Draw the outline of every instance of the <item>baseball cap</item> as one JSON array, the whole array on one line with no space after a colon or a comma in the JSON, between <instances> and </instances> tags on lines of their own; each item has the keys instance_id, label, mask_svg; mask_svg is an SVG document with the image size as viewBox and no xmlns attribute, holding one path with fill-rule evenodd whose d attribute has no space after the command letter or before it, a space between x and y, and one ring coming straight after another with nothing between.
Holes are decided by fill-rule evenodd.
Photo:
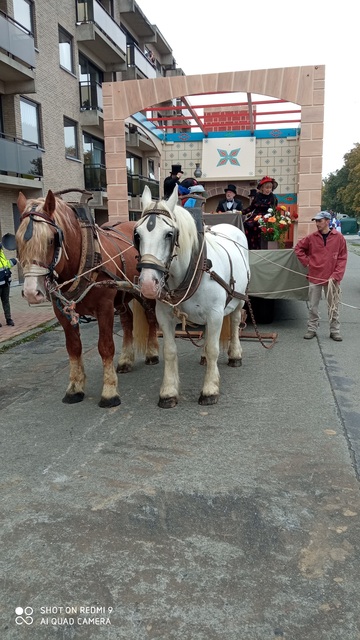
<instances>
[{"instance_id":1,"label":"baseball cap","mask_svg":"<svg viewBox=\"0 0 360 640\"><path fill-rule=\"evenodd\" d=\"M311 219L314 221L318 220L325 219L331 220L331 215L329 212L325 211L321 211L314 217Z\"/></svg>"}]
</instances>

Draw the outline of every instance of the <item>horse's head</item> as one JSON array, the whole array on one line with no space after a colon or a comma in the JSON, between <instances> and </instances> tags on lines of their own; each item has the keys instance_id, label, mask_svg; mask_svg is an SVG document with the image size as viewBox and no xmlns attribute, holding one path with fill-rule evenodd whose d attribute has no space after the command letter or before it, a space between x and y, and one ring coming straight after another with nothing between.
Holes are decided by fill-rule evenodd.
<instances>
[{"instance_id":1,"label":"horse's head","mask_svg":"<svg viewBox=\"0 0 360 640\"><path fill-rule=\"evenodd\" d=\"M193 244L198 242L195 224L191 216L186 210L177 205L178 197L178 191L177 186L168 200L163 200L158 203L152 202L150 189L146 186L142 198L143 210L142 215L134 230L134 244L139 253L139 261L138 268L140 272L139 282L142 296L153 299L160 298L169 276L174 274L181 264L182 256L186 260L191 253Z\"/></svg>"},{"instance_id":2,"label":"horse's head","mask_svg":"<svg viewBox=\"0 0 360 640\"><path fill-rule=\"evenodd\" d=\"M16 241L19 259L25 277L24 290L24 295L30 304L38 304L46 300L45 276L53 271L60 258L63 237L63 233L55 219L56 206L57 202L53 192L49 190L46 198L33 199L27 200L24 195L20 192L17 203L21 218L21 222L16 234Z\"/></svg>"}]
</instances>

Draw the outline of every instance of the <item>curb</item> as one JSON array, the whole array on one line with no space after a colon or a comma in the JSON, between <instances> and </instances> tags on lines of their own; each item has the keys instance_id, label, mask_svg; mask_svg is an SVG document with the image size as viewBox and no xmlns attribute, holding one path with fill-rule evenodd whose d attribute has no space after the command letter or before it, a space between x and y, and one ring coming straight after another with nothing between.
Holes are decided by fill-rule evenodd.
<instances>
[{"instance_id":1,"label":"curb","mask_svg":"<svg viewBox=\"0 0 360 640\"><path fill-rule=\"evenodd\" d=\"M0 353L5 351L22 343L32 340L51 329L55 328L60 325L57 319L55 318L45 322L25 332L19 334L7 340L0 342Z\"/></svg>"}]
</instances>

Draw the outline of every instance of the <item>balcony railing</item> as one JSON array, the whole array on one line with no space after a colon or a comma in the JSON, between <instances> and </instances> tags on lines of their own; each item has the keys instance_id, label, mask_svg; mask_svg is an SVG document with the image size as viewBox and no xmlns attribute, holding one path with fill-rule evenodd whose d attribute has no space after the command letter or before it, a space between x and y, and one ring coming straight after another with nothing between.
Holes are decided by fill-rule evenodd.
<instances>
[{"instance_id":1,"label":"balcony railing","mask_svg":"<svg viewBox=\"0 0 360 640\"><path fill-rule=\"evenodd\" d=\"M106 10L95 0L76 0L77 23L95 23L99 28L121 51L126 52L126 35Z\"/></svg>"},{"instance_id":2,"label":"balcony railing","mask_svg":"<svg viewBox=\"0 0 360 640\"><path fill-rule=\"evenodd\" d=\"M127 174L128 194L134 197L142 195L144 190L145 186L148 186L154 199L159 199L159 181L139 175L135 174Z\"/></svg>"},{"instance_id":3,"label":"balcony railing","mask_svg":"<svg viewBox=\"0 0 360 640\"><path fill-rule=\"evenodd\" d=\"M18 176L33 178L42 178L43 174L42 161L43 150L41 150L37 144L7 136L1 133L0 136L0 172L3 174L15 174Z\"/></svg>"},{"instance_id":4,"label":"balcony railing","mask_svg":"<svg viewBox=\"0 0 360 640\"><path fill-rule=\"evenodd\" d=\"M22 27L15 21L4 13L0 11L0 49L4 50L7 54L20 61L30 68L35 68L35 58L34 37L23 27Z\"/></svg>"},{"instance_id":5,"label":"balcony railing","mask_svg":"<svg viewBox=\"0 0 360 640\"><path fill-rule=\"evenodd\" d=\"M103 102L102 87L99 83L95 82L79 82L80 94L80 110L96 110L103 111Z\"/></svg>"},{"instance_id":6,"label":"balcony railing","mask_svg":"<svg viewBox=\"0 0 360 640\"><path fill-rule=\"evenodd\" d=\"M132 44L127 44L127 63L129 67L135 67L147 78L156 78L157 76L156 68L151 64L144 54L136 45Z\"/></svg>"},{"instance_id":7,"label":"balcony railing","mask_svg":"<svg viewBox=\"0 0 360 640\"><path fill-rule=\"evenodd\" d=\"M106 191L107 186L106 179L106 169L105 165L101 164L85 164L84 167L84 171L85 189L92 191Z\"/></svg>"}]
</instances>

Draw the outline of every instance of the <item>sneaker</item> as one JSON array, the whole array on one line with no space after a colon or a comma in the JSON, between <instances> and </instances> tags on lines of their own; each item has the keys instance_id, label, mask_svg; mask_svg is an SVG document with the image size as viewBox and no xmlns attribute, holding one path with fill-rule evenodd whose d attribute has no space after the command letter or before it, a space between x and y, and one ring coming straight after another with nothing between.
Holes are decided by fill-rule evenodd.
<instances>
[{"instance_id":1,"label":"sneaker","mask_svg":"<svg viewBox=\"0 0 360 640\"><path fill-rule=\"evenodd\" d=\"M304 335L304 339L309 340L315 337L316 336L316 332L312 331L306 331L308 332Z\"/></svg>"},{"instance_id":2,"label":"sneaker","mask_svg":"<svg viewBox=\"0 0 360 640\"><path fill-rule=\"evenodd\" d=\"M339 342L343 340L343 339L339 334L335 334L334 333L330 334L330 338L335 341L338 341Z\"/></svg>"},{"instance_id":3,"label":"sneaker","mask_svg":"<svg viewBox=\"0 0 360 640\"><path fill-rule=\"evenodd\" d=\"M7 319L6 322L7 325L10 326L14 326L14 321L11 319Z\"/></svg>"}]
</instances>

